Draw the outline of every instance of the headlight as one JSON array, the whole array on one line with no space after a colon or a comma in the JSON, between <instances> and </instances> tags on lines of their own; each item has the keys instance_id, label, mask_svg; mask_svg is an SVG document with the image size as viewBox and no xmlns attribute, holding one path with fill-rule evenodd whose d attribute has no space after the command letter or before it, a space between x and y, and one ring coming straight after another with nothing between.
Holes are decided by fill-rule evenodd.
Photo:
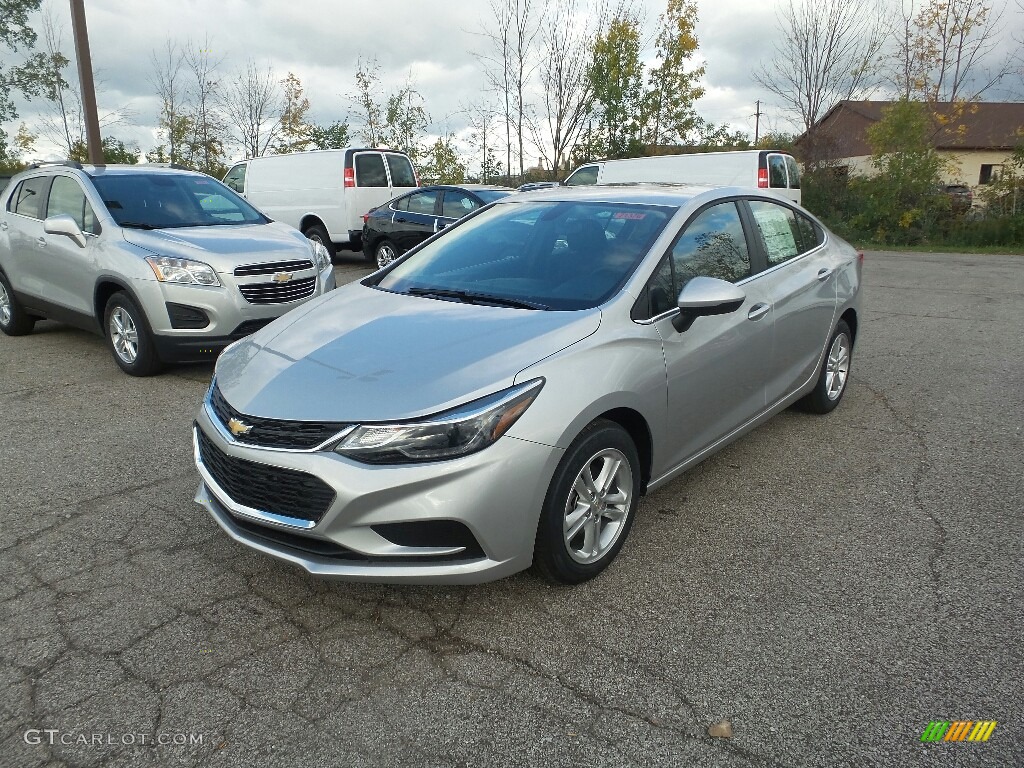
<instances>
[{"instance_id":1,"label":"headlight","mask_svg":"<svg viewBox=\"0 0 1024 768\"><path fill-rule=\"evenodd\" d=\"M421 421L396 424L360 425L347 435L335 449L338 453L364 463L377 464L400 464L443 460L464 456L485 449L504 435L533 402L543 386L544 379L536 379Z\"/></svg>"},{"instance_id":2,"label":"headlight","mask_svg":"<svg viewBox=\"0 0 1024 768\"><path fill-rule=\"evenodd\" d=\"M153 271L158 281L172 283L191 284L211 286L217 286L221 284L215 272L211 266L201 262L165 256L150 256L145 259Z\"/></svg>"},{"instance_id":3,"label":"headlight","mask_svg":"<svg viewBox=\"0 0 1024 768\"><path fill-rule=\"evenodd\" d=\"M331 261L329 253L326 247L320 241L308 240L319 273L330 267Z\"/></svg>"}]
</instances>

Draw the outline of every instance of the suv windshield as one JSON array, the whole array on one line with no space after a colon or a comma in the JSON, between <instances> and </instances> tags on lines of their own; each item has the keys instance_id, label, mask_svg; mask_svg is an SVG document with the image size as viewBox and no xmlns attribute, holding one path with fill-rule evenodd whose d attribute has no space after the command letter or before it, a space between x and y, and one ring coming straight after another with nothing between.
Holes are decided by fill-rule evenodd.
<instances>
[{"instance_id":1,"label":"suv windshield","mask_svg":"<svg viewBox=\"0 0 1024 768\"><path fill-rule=\"evenodd\" d=\"M427 245L377 280L378 287L390 291L458 301L561 310L576 310L594 307L606 301L633 272L676 209L672 207L615 203L545 202L500 203L466 220Z\"/></svg>"},{"instance_id":2,"label":"suv windshield","mask_svg":"<svg viewBox=\"0 0 1024 768\"><path fill-rule=\"evenodd\" d=\"M214 179L198 175L162 173L132 173L122 174L96 175L92 180L110 214L119 226L153 229L248 224L266 224L269 220L227 187Z\"/></svg>"}]
</instances>

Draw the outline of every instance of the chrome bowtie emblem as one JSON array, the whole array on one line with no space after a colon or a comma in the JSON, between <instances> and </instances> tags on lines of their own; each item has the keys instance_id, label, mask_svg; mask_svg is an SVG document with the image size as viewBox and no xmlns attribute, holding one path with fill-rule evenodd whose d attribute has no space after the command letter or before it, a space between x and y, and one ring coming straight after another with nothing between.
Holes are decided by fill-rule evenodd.
<instances>
[{"instance_id":1,"label":"chrome bowtie emblem","mask_svg":"<svg viewBox=\"0 0 1024 768\"><path fill-rule=\"evenodd\" d=\"M247 434L251 431L252 426L244 423L236 418L233 418L228 421L227 426L233 435L237 437L238 436Z\"/></svg>"},{"instance_id":2,"label":"chrome bowtie emblem","mask_svg":"<svg viewBox=\"0 0 1024 768\"><path fill-rule=\"evenodd\" d=\"M293 277L293 273L287 272L280 272L275 274L274 273L272 280L276 283L285 283L291 281Z\"/></svg>"}]
</instances>

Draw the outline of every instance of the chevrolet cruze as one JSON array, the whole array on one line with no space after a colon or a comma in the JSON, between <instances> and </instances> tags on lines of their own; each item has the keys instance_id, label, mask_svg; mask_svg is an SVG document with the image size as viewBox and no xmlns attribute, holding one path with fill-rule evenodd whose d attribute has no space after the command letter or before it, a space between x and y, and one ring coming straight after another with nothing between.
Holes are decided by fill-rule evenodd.
<instances>
[{"instance_id":1,"label":"chevrolet cruze","mask_svg":"<svg viewBox=\"0 0 1024 768\"><path fill-rule=\"evenodd\" d=\"M153 375L166 363L212 361L224 347L306 301L334 288L334 276L329 254L321 243L310 241L292 227L273 222L221 183L201 173L150 165L94 166L68 162L34 167L14 177L0 196L0 331L10 336L28 335L39 318L58 320L104 335L117 364L129 375Z\"/></svg>"},{"instance_id":2,"label":"chevrolet cruze","mask_svg":"<svg viewBox=\"0 0 1024 768\"><path fill-rule=\"evenodd\" d=\"M224 351L194 427L194 457L202 480L196 498L233 539L322 576L361 580L423 582L481 582L534 566L554 582L577 583L596 576L614 559L627 538L641 495L660 486L791 404L824 414L838 405L846 389L858 326L861 256L802 208L770 194L734 188L600 187L509 196L461 220L381 271L300 308Z\"/></svg>"}]
</instances>

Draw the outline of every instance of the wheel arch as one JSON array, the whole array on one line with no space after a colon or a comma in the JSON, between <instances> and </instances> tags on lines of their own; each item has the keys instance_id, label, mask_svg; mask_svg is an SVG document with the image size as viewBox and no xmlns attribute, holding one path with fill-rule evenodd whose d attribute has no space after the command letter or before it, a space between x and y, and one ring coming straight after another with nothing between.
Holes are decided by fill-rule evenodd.
<instances>
[{"instance_id":1,"label":"wheel arch","mask_svg":"<svg viewBox=\"0 0 1024 768\"><path fill-rule=\"evenodd\" d=\"M305 233L308 228L319 225L329 234L329 230L324 222L320 217L313 213L306 213L301 218L299 224L299 228L301 232Z\"/></svg>"},{"instance_id":2,"label":"wheel arch","mask_svg":"<svg viewBox=\"0 0 1024 768\"><path fill-rule=\"evenodd\" d=\"M104 318L106 306L110 299L115 293L124 292L128 295L139 309L143 316L142 320L149 326L149 319L146 315L144 306L137 295L127 284L123 279L112 276L101 276L96 282L93 301L95 318L101 334L105 339L107 335Z\"/></svg>"},{"instance_id":3,"label":"wheel arch","mask_svg":"<svg viewBox=\"0 0 1024 768\"><path fill-rule=\"evenodd\" d=\"M852 307L848 307L842 314L839 319L846 322L851 331L851 343L855 346L858 330L858 319L856 310Z\"/></svg>"},{"instance_id":4,"label":"wheel arch","mask_svg":"<svg viewBox=\"0 0 1024 768\"><path fill-rule=\"evenodd\" d=\"M651 477L653 458L653 440L650 428L645 418L636 410L626 407L617 407L601 413L597 418L607 420L617 424L628 433L636 448L641 468L641 494L645 494Z\"/></svg>"}]
</instances>

